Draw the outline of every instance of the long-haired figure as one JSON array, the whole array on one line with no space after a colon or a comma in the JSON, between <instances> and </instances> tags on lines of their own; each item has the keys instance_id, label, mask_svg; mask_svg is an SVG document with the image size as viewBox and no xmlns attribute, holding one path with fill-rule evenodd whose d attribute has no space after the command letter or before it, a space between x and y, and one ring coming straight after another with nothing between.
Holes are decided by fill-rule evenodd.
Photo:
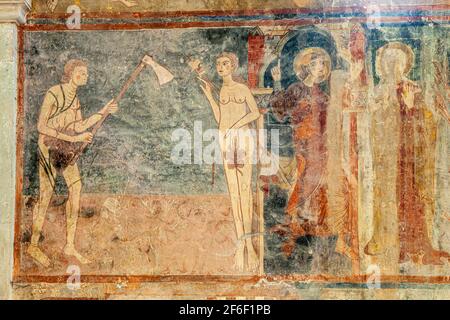
<instances>
[{"instance_id":1,"label":"long-haired figure","mask_svg":"<svg viewBox=\"0 0 450 320\"><path fill-rule=\"evenodd\" d=\"M431 123L432 115L431 109L425 105L422 93L418 84L410 80L407 76L414 64L414 52L409 46L401 42L391 42L378 49L376 57L376 71L380 78L380 82L375 89L372 105L372 147L375 178L374 183L374 210L373 235L365 249L366 254L380 256L385 271L396 272L399 264L410 260L423 265L438 265L444 263L441 258L450 259L450 253L433 249L426 220L426 208L427 194L433 185L427 182L434 179L434 151L433 133L435 125Z\"/></svg>"},{"instance_id":2,"label":"long-haired figure","mask_svg":"<svg viewBox=\"0 0 450 320\"><path fill-rule=\"evenodd\" d=\"M295 82L283 91L281 87L281 71L279 66L272 69L272 74L275 84L275 91L270 102L272 110L277 118L282 121L289 117L292 130L292 137L297 165L297 179L290 193L288 202L285 209L287 224L275 226L274 231L288 234L288 239L282 248L286 255L290 256L294 250L297 238L306 235L328 235L329 231L326 220L328 214L327 183L326 169L328 156L326 143L327 121L327 113L329 97L318 85L328 80L331 70L331 60L329 55L323 48L312 47L303 50L294 58L293 67L299 81Z\"/></svg>"},{"instance_id":3,"label":"long-haired figure","mask_svg":"<svg viewBox=\"0 0 450 320\"><path fill-rule=\"evenodd\" d=\"M219 75L223 80L223 84L221 88L219 101L215 101L210 83L205 81L201 87L211 106L220 131L220 145L224 163L224 167L232 208L238 242L235 258L235 265L238 270L254 272L258 266L258 257L252 242L253 199L252 190L252 169L255 150L254 136L251 131L251 124L260 117L257 104L250 90L246 85L236 81L234 77L234 73L238 67L238 57L233 53L224 52L216 59L216 68Z\"/></svg>"}]
</instances>

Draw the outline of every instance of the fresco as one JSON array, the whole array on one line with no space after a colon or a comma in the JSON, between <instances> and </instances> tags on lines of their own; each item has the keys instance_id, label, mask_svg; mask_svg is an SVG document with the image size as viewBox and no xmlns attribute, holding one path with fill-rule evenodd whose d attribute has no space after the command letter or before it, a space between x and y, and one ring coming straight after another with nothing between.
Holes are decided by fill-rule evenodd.
<instances>
[{"instance_id":1,"label":"fresco","mask_svg":"<svg viewBox=\"0 0 450 320\"><path fill-rule=\"evenodd\" d=\"M230 10L234 11L239 10L280 10L305 8L308 9L321 9L353 7L366 7L371 5L375 6L386 7L428 5L446 5L447 1L439 0L426 1L424 0L384 0L378 1L372 0L368 1L356 0L282 0L275 1L269 0L246 0L242 1L234 0L99 0L37 0L33 4L32 14L65 13L67 7L74 4L79 6L85 12L96 13L119 12L170 12L185 11L215 11Z\"/></svg>"},{"instance_id":2,"label":"fresco","mask_svg":"<svg viewBox=\"0 0 450 320\"><path fill-rule=\"evenodd\" d=\"M23 70L20 148L15 251L15 276L18 280L64 282L68 267L76 266L94 282L111 277L134 277L141 281L170 276L239 277L306 279L325 277L331 282L344 278L351 282L366 281L366 276L375 273L394 283L413 280L415 276L445 284L450 274L450 225L448 187L449 62L448 31L446 23L402 22L374 24L350 21L284 25L282 21L238 26L147 27L114 25L76 30L52 29L51 24L31 25L23 31ZM128 8L140 1L118 1Z\"/></svg>"}]
</instances>

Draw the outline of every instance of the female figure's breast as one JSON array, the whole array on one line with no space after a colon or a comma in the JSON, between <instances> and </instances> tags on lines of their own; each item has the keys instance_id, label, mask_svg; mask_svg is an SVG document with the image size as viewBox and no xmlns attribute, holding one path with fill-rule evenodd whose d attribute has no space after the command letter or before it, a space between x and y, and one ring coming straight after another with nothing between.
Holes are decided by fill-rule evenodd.
<instances>
[{"instance_id":1,"label":"female figure's breast","mask_svg":"<svg viewBox=\"0 0 450 320\"><path fill-rule=\"evenodd\" d=\"M227 130L248 113L248 109L245 96L241 95L235 91L228 91L222 90L220 97L220 112L221 116L219 126L219 130Z\"/></svg>"}]
</instances>

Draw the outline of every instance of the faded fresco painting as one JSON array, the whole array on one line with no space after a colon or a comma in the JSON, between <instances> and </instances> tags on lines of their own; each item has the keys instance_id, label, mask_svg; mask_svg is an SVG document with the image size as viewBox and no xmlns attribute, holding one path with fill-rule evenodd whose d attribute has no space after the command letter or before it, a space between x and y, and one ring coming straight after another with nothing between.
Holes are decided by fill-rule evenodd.
<instances>
[{"instance_id":1,"label":"faded fresco painting","mask_svg":"<svg viewBox=\"0 0 450 320\"><path fill-rule=\"evenodd\" d=\"M33 4L33 12L38 14L59 13L65 13L68 6L75 4L81 8L84 12L98 13L113 12L155 12L199 11L219 11L242 10L279 10L303 8L306 9L323 9L327 10L331 8L365 7L369 6L382 7L409 6L428 5L447 5L448 3L444 0L405 0L401 1L397 0L279 0L275 1L271 0L245 0L241 1L235 0L36 0Z\"/></svg>"},{"instance_id":2,"label":"faded fresco painting","mask_svg":"<svg viewBox=\"0 0 450 320\"><path fill-rule=\"evenodd\" d=\"M54 30L32 26L23 32L23 107L17 207L15 278L30 281L64 282L69 266L76 265L90 281L127 277L147 281L168 276L233 276L288 279L364 282L369 275L381 275L382 281L398 282L419 279L447 283L450 275L449 153L449 68L448 27L443 23L373 23L352 21L283 25L274 20L269 23L212 27L200 26L181 28L106 28L79 30ZM120 1L127 7L135 1Z\"/></svg>"},{"instance_id":3,"label":"faded fresco painting","mask_svg":"<svg viewBox=\"0 0 450 320\"><path fill-rule=\"evenodd\" d=\"M30 55L25 64L38 68L29 73L39 74L48 67L40 54L58 43L61 36L65 38L64 45L52 52L52 60L61 61L61 66L55 65L54 72L58 85L49 85L40 78L38 87L28 85L30 106L26 112L32 129L27 133L24 175L24 219L34 226L23 229L23 266L28 266L30 272L57 274L65 271L67 261L80 263L93 274L132 274L141 275L258 273L259 258L255 248L259 243L258 226L252 231L253 220L258 221L253 199L256 188L251 155L256 143L251 135L246 138L245 133L260 117L258 105L248 85L232 77L239 70L243 70L247 56L246 43L251 28L227 30L161 30L132 32L132 39L121 32L102 32L104 37L113 38L124 47L116 47L108 57L108 67L79 56L80 45L89 57L99 33L75 33L68 36L63 33L39 33L25 40L27 47L40 53ZM205 143L217 133L223 133L223 140L218 145ZM219 101L213 91L217 89L220 77L224 81ZM122 90L113 100L101 101L122 86ZM141 47L128 56L124 56L129 46ZM93 78L102 79L98 87L90 85ZM174 40L166 46L160 46L167 37ZM129 63L118 69L113 67L123 63L124 58ZM81 107L103 103L102 108ZM248 158L241 164L238 158L247 154ZM121 104L134 106L125 112ZM53 229L47 237L44 225ZM189 51L184 43L188 38L190 43ZM40 104L40 108L30 108L35 103ZM222 153L225 160L216 160ZM108 74L115 68L116 76ZM161 125L165 118L168 125ZM55 223L46 223L50 219Z\"/></svg>"}]
</instances>

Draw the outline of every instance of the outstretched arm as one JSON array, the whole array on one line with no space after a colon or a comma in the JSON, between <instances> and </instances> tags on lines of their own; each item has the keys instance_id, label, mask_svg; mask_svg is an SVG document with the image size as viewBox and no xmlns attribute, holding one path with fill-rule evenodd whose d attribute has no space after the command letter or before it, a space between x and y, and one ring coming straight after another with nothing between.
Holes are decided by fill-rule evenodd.
<instances>
[{"instance_id":1,"label":"outstretched arm","mask_svg":"<svg viewBox=\"0 0 450 320\"><path fill-rule=\"evenodd\" d=\"M274 91L270 99L269 104L276 118L280 121L284 121L287 116L288 116L290 111L295 108L295 104L297 100L296 93L294 89L295 87L290 86L287 90L283 90L281 83L281 72L280 61L278 61L278 65L271 70L271 74L274 81Z\"/></svg>"},{"instance_id":2,"label":"outstretched arm","mask_svg":"<svg viewBox=\"0 0 450 320\"><path fill-rule=\"evenodd\" d=\"M212 89L210 84L204 80L200 78L197 78L202 81L203 85L200 85L201 88L209 102L213 111L214 116L217 123L220 123L220 110L219 106L214 98L212 94Z\"/></svg>"}]
</instances>

